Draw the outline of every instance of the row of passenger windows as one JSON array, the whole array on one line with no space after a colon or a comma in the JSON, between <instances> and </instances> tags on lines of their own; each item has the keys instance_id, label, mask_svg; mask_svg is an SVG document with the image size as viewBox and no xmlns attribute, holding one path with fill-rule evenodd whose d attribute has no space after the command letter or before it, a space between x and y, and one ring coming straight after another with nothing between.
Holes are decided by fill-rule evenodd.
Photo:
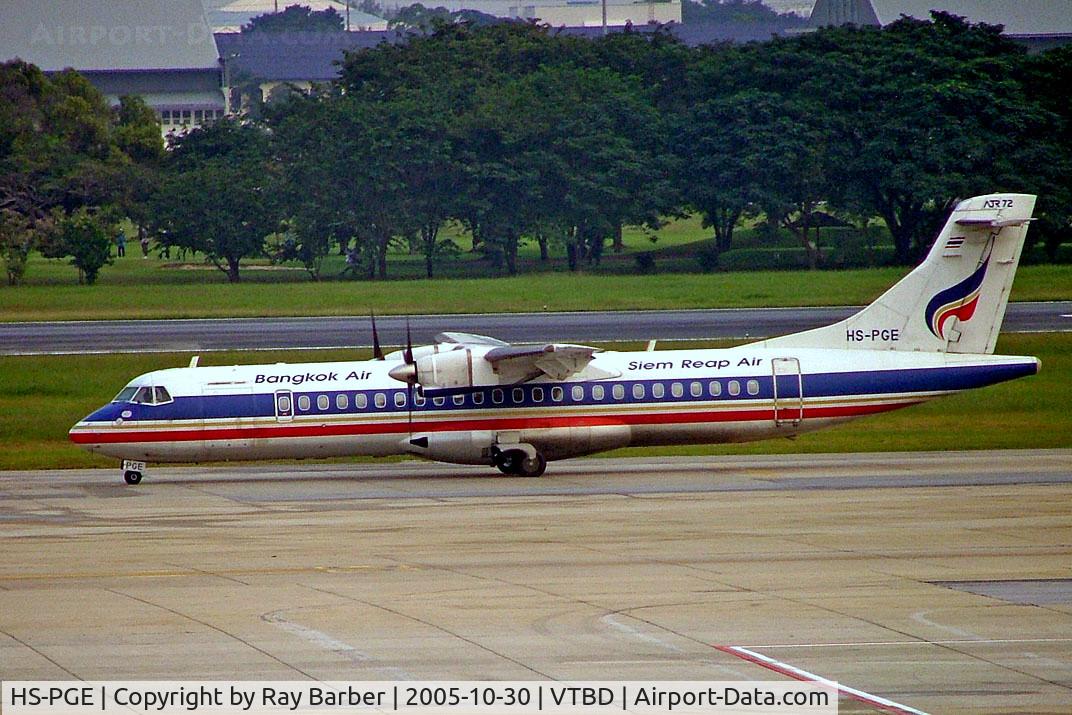
<instances>
[{"instance_id":1,"label":"row of passenger windows","mask_svg":"<svg viewBox=\"0 0 1072 715\"><path fill-rule=\"evenodd\" d=\"M507 394L514 405L529 402L542 403L548 396L552 402L563 402L566 393L563 387L555 386L546 391L543 387L534 386L527 389L518 387L509 390L497 389L490 390L490 402L497 405L506 402ZM713 380L709 382L694 381L690 383L673 382L669 384L669 393L672 398L683 398L687 389L690 396L696 398L707 396L718 397L723 393L722 381ZM575 385L569 390L570 399L575 402L584 402L587 396L594 401L605 401L607 397L606 387L600 384L590 385L587 395L585 385ZM485 392L475 392L467 395L459 394L449 398L455 406L464 406L468 400L469 405L478 406L485 404ZM350 409L350 395L343 393L335 395L335 410L344 411ZM280 394L277 399L277 408L280 413L289 413L292 408L291 398L285 394ZM632 397L637 400L647 399L648 391L644 384L634 383L631 389ZM741 381L729 380L724 387L728 395L736 397L742 393ZM308 395L299 395L296 401L298 410L304 412L312 410L312 398ZM662 399L666 397L667 389L663 383L653 383L650 390L651 398ZM363 393L355 393L353 400L354 407L358 410L368 409L369 397ZM622 383L611 385L610 396L615 400L625 399L626 389ZM320 394L316 398L316 408L320 411L326 411L332 406L329 395ZM744 389L749 396L759 395L759 380L749 379L744 383ZM371 397L375 408L386 408L389 394L378 392ZM407 407L407 393L398 391L393 394L394 406L400 408ZM414 407L423 407L428 401L420 394L413 394ZM445 406L447 397L434 397L431 401L434 406Z\"/></svg>"}]
</instances>

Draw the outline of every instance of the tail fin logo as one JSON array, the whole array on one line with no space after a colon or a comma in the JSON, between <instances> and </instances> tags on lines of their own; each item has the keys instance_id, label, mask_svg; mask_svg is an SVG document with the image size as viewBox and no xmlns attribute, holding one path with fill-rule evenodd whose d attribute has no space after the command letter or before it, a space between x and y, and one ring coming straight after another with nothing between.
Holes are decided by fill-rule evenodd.
<instances>
[{"instance_id":1,"label":"tail fin logo","mask_svg":"<svg viewBox=\"0 0 1072 715\"><path fill-rule=\"evenodd\" d=\"M966 322L972 318L978 303L990 256L988 255L979 267L966 279L936 294L928 303L925 312L925 318L931 332L940 339L946 340L944 329L948 320L955 317L961 322Z\"/></svg>"}]
</instances>

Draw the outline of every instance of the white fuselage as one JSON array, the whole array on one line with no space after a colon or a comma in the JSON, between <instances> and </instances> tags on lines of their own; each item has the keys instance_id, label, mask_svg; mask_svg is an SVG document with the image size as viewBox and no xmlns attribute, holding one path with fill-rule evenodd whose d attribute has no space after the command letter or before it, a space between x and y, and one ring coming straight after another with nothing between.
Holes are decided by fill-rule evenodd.
<instances>
[{"instance_id":1,"label":"white fuselage","mask_svg":"<svg viewBox=\"0 0 1072 715\"><path fill-rule=\"evenodd\" d=\"M158 403L115 400L74 425L70 439L93 451L120 458L162 462L414 454L449 462L490 464L492 445L528 443L550 460L627 446L735 442L794 435L858 417L912 405L934 397L1036 373L1039 361L1031 357L803 348L779 349L752 345L729 349L597 353L590 366L599 379L584 379L583 373L558 383L546 377L521 384L472 389L452 394L423 393L387 375L398 360L185 368L156 371L136 378L127 388L166 387Z\"/></svg>"}]
</instances>

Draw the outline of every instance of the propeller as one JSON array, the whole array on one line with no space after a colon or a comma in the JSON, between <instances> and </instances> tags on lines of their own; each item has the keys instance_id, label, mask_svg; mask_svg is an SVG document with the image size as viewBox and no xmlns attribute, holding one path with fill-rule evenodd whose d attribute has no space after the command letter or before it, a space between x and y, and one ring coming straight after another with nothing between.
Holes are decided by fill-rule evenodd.
<instances>
[{"instance_id":1,"label":"propeller","mask_svg":"<svg viewBox=\"0 0 1072 715\"><path fill-rule=\"evenodd\" d=\"M374 310L370 310L373 345L373 356L375 360L383 361L385 358L379 339Z\"/></svg>"},{"instance_id":2,"label":"propeller","mask_svg":"<svg viewBox=\"0 0 1072 715\"><path fill-rule=\"evenodd\" d=\"M413 408L413 394L414 386L417 381L417 369L413 354L412 336L409 316L406 317L406 346L403 354L403 358L406 365L412 369L413 378L406 381L407 387L407 400L409 432L412 438Z\"/></svg>"}]
</instances>

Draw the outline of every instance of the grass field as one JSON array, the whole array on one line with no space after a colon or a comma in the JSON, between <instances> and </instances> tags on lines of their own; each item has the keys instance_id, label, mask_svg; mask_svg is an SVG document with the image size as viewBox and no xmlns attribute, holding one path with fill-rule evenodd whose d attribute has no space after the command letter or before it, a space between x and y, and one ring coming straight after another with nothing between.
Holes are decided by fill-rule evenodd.
<instances>
[{"instance_id":1,"label":"grass field","mask_svg":"<svg viewBox=\"0 0 1072 715\"><path fill-rule=\"evenodd\" d=\"M1039 356L1044 365L1040 375L966 393L893 413L867 418L827 431L802 436L795 440L779 440L736 445L621 450L618 454L714 454L920 450L1072 447L1072 379L1072 334L1003 334L997 352ZM190 354L112 355L31 357L0 357L0 440L6 447L0 454L0 469L24 469L116 466L116 461L86 453L67 441L67 430L79 419L111 398L131 378L145 371L188 364ZM203 365L278 361L365 359L365 354L339 350L307 352L212 353L202 356ZM622 345L623 349L640 349L640 345Z\"/></svg>"},{"instance_id":2,"label":"grass field","mask_svg":"<svg viewBox=\"0 0 1072 715\"><path fill-rule=\"evenodd\" d=\"M908 272L905 267L829 271L725 272L703 273L694 257L711 235L696 216L672 220L655 233L629 226L623 231L624 254L615 254L608 248L600 265L574 275L566 271L560 248L555 248L550 263L540 263L536 245L525 243L519 251L520 277L486 277L496 270L467 250L443 267L444 278L423 279L423 257L397 249L389 255L391 281L339 280L344 258L334 254L325 260L322 282L314 283L298 265L272 266L264 259L243 261L241 284L229 285L223 273L197 256L173 254L173 260L162 260L154 251L144 260L136 241L128 242L127 256L102 269L96 286L77 286L75 269L64 261L31 256L23 286L0 286L0 321L345 315L367 314L370 309L382 314L561 311L827 305L866 304ZM1020 301L1072 299L1072 265L1033 265L1020 268L1011 299ZM641 252L654 254L658 273L638 275L634 257ZM756 241L753 229L745 227L736 232L735 244L746 248ZM471 240L455 225L443 230L465 250Z\"/></svg>"}]
</instances>

